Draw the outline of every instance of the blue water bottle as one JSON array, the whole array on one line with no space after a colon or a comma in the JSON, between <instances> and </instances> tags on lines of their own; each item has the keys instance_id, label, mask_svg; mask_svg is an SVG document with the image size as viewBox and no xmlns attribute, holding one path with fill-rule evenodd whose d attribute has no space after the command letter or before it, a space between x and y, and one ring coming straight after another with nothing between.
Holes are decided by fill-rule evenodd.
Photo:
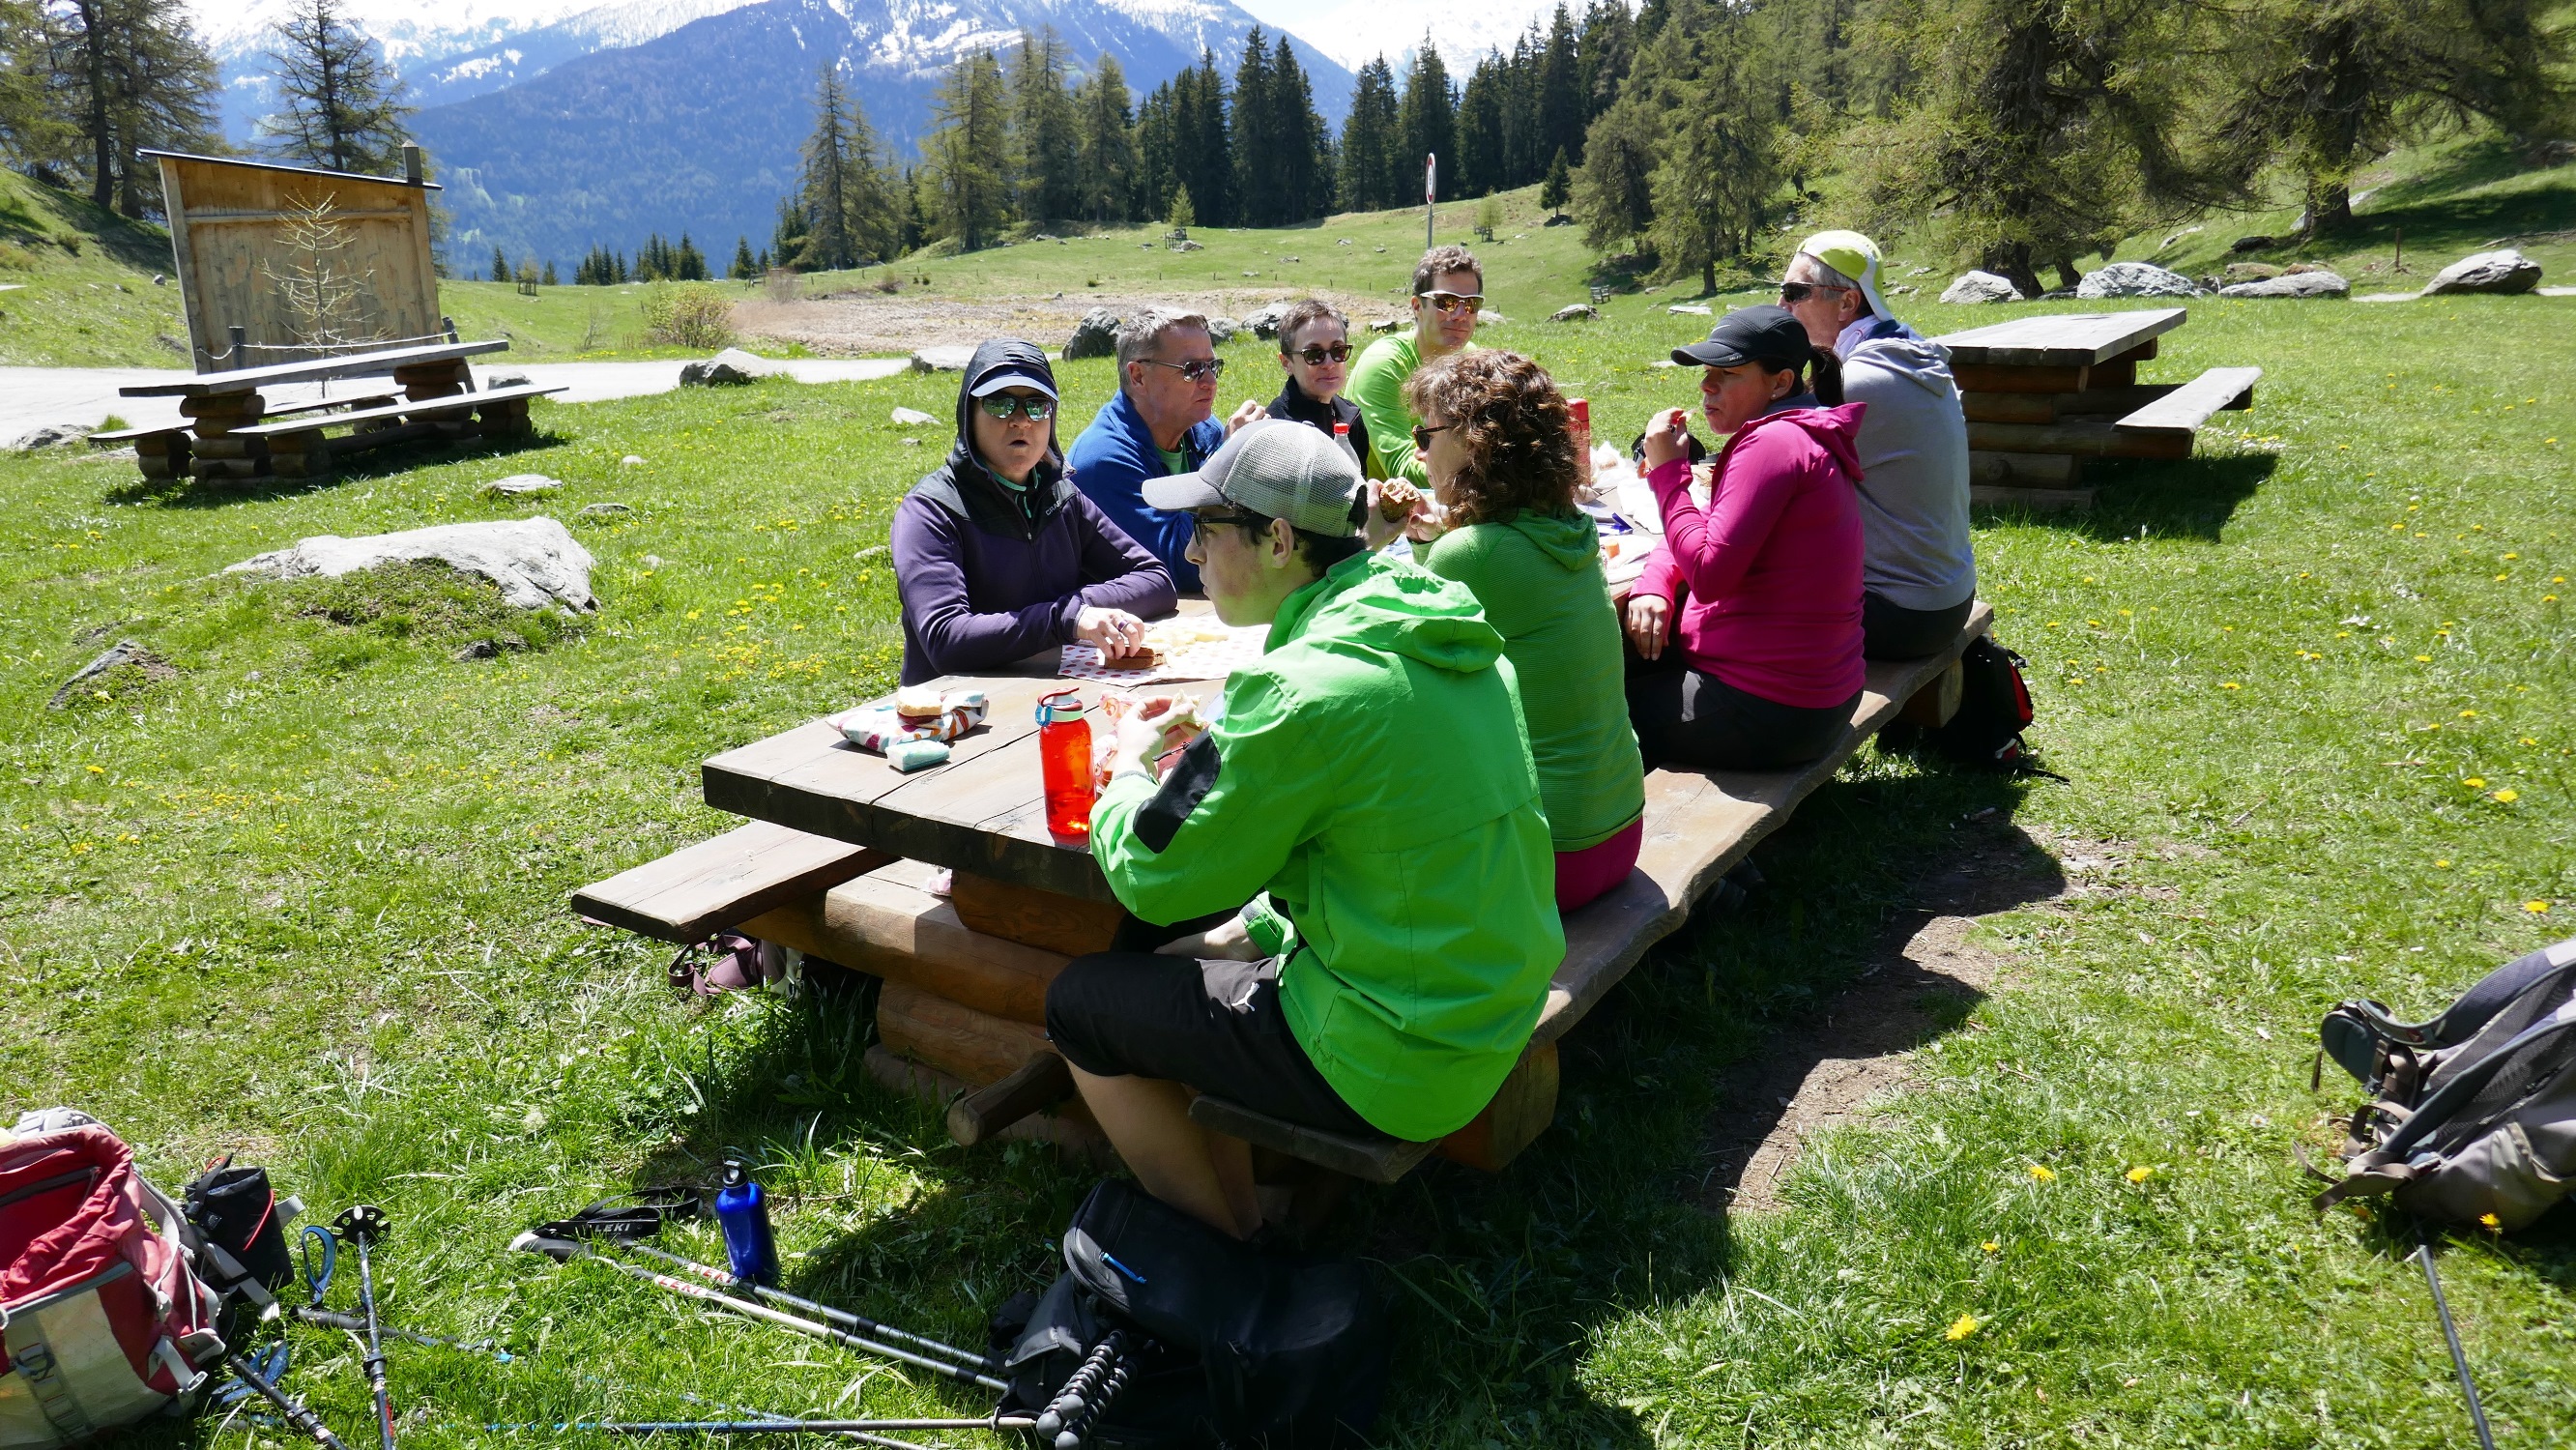
<instances>
[{"instance_id":1,"label":"blue water bottle","mask_svg":"<svg viewBox=\"0 0 2576 1450\"><path fill-rule=\"evenodd\" d=\"M778 1263L763 1190L738 1161L728 1160L722 1164L722 1185L714 1209L721 1225L733 1274L738 1278L773 1287L779 1280Z\"/></svg>"}]
</instances>

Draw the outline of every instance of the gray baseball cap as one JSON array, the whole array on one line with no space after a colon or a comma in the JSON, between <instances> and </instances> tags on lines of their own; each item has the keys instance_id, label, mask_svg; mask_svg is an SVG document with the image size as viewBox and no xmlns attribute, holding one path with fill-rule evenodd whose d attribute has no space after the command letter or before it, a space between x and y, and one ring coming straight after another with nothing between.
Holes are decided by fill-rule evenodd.
<instances>
[{"instance_id":1,"label":"gray baseball cap","mask_svg":"<svg viewBox=\"0 0 2576 1450\"><path fill-rule=\"evenodd\" d=\"M1354 502L1365 484L1354 460L1318 429L1289 419L1263 419L1241 428L1195 471L1145 480L1140 491L1145 502L1158 509L1184 511L1232 506L1290 522L1296 529L1327 536L1344 536L1355 532Z\"/></svg>"}]
</instances>

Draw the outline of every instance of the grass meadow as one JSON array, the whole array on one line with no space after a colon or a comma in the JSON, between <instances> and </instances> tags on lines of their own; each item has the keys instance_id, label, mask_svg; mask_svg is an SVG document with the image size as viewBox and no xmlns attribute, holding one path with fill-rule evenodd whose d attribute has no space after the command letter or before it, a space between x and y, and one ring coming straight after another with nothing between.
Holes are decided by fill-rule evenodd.
<instances>
[{"instance_id":1,"label":"grass meadow","mask_svg":"<svg viewBox=\"0 0 2576 1450\"><path fill-rule=\"evenodd\" d=\"M2357 1088L2308 1084L2317 1017L2354 994L2420 1013L2576 920L2576 686L2566 578L2576 570L2576 298L2375 304L2198 302L2145 377L2260 363L2256 408L2219 416L2191 462L2110 466L2092 515L1979 517L1980 589L2031 666L2047 777L1998 778L1866 750L1757 853L1767 886L1669 940L1568 1040L1559 1124L1499 1177L1437 1163L1395 1188L1358 1190L1327 1237L1382 1266L1403 1347L1381 1435L1388 1446L2014 1445L2435 1446L2466 1442L2465 1418L2402 1220L2311 1212L2294 1148L2326 1149ZM1097 1170L1027 1146L953 1147L930 1112L867 1081L864 993L674 1002L655 946L574 920L569 890L727 827L698 800L697 761L892 686L900 639L882 545L891 509L948 434L889 421L898 404L949 416L954 381L908 375L868 385L761 385L537 411L541 442L510 454L422 452L370 462L328 483L219 491L140 485L127 462L0 454L0 1076L7 1108L75 1102L120 1128L166 1184L222 1151L264 1164L325 1217L363 1199L393 1220L376 1266L389 1323L507 1343L513 1361L397 1344L391 1370L406 1443L428 1448L561 1438L485 1427L740 1405L786 1411L976 1411L982 1401L782 1333L695 1313L603 1272L508 1253L528 1223L740 1153L762 1166L793 1286L917 1328L969 1337L1000 1299L1052 1277L1052 1238ZM1717 1141L1777 1112L1734 1084L1919 925L1922 883L1970 861L2006 862L2033 884L1972 935L2004 968L1982 1000L1943 999L1908 1088L1807 1147L1768 1212L1730 1211L1707 1191ZM2521 1236L2444 1239L2442 1269L2502 1445L2576 1445L2576 1234L2566 1210ZM296 586L247 582L224 565L295 541L603 503L634 512L572 526L596 556L597 616L532 622L480 588L417 572ZM1661 310L1675 293L1616 297L1599 323L1541 324L1573 279L1534 262L1566 228L1494 249L1495 343L1534 353L1622 439L1694 385L1651 361L1707 324ZM346 1434L363 1433L367 1396L348 1337L298 1327L291 1383ZM84 660L128 637L170 662L48 704ZM133 1443L285 1443L277 1428L209 1419L136 1431ZM1067 436L1109 395L1107 363L1067 364ZM2076 304L1907 311L1928 333ZM567 484L542 503L487 499L490 479L534 468ZM1237 345L1223 403L1276 387L1258 347ZM1351 246L1350 291L1383 290L1404 256ZM1038 244L974 262L1072 265L1075 248ZM460 661L460 647L506 633L525 647Z\"/></svg>"}]
</instances>

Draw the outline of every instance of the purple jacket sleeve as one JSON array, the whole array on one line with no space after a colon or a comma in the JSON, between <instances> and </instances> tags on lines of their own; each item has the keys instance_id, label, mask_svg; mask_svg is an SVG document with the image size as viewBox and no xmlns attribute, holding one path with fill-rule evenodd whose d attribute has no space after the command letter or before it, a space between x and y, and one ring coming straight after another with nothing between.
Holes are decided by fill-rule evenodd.
<instances>
[{"instance_id":1,"label":"purple jacket sleeve","mask_svg":"<svg viewBox=\"0 0 2576 1450\"><path fill-rule=\"evenodd\" d=\"M1008 664L1071 639L1071 613L1064 598L1037 602L1013 611L979 613L973 609L959 534L970 525L939 505L914 496L900 504L888 538L903 612L911 621L933 668L942 674L969 673Z\"/></svg>"},{"instance_id":2,"label":"purple jacket sleeve","mask_svg":"<svg viewBox=\"0 0 2576 1450\"><path fill-rule=\"evenodd\" d=\"M1076 493L1071 503L1080 548L1082 587L1078 592L1076 607L1066 613L1068 637L1074 612L1082 605L1125 610L1145 619L1159 618L1176 610L1177 594L1170 575L1152 553L1128 535L1087 497Z\"/></svg>"}]
</instances>

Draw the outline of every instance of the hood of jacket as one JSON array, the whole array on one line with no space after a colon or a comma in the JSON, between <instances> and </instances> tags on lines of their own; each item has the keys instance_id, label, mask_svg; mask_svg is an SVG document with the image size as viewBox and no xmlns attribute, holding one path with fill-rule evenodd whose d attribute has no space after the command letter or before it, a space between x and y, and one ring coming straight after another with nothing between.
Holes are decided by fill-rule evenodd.
<instances>
[{"instance_id":1,"label":"hood of jacket","mask_svg":"<svg viewBox=\"0 0 2576 1450\"><path fill-rule=\"evenodd\" d=\"M1804 432L1835 459L1850 480L1857 483L1864 477L1857 448L1858 429L1868 407L1861 403L1848 403L1833 407L1812 407L1768 413L1746 424L1730 442L1730 451L1745 444L1758 432L1780 428L1794 428Z\"/></svg>"},{"instance_id":2,"label":"hood of jacket","mask_svg":"<svg viewBox=\"0 0 2576 1450\"><path fill-rule=\"evenodd\" d=\"M1464 674L1492 668L1503 652L1503 638L1485 619L1474 595L1465 585L1437 577L1415 566L1370 550L1345 560L1282 603L1264 647L1272 650L1299 638L1319 637L1409 658L1440 669Z\"/></svg>"},{"instance_id":3,"label":"hood of jacket","mask_svg":"<svg viewBox=\"0 0 2576 1450\"><path fill-rule=\"evenodd\" d=\"M1556 514L1525 509L1503 523L1525 537L1550 559L1569 571L1580 571L1590 568L1600 553L1598 527L1592 518L1578 511Z\"/></svg>"},{"instance_id":4,"label":"hood of jacket","mask_svg":"<svg viewBox=\"0 0 2576 1450\"><path fill-rule=\"evenodd\" d=\"M1047 449L1024 489L1013 489L987 468L973 447L971 414L976 405L971 389L992 373L1006 368L1035 371L1053 383L1053 373L1044 350L1018 339L990 339L978 346L961 377L955 409L952 448L940 467L921 479L913 490L987 532L1029 539L1073 494L1051 417Z\"/></svg>"},{"instance_id":5,"label":"hood of jacket","mask_svg":"<svg viewBox=\"0 0 2576 1450\"><path fill-rule=\"evenodd\" d=\"M1858 319L1838 337L1836 350L1845 364L1862 363L1906 379L1938 398L1949 401L1959 396L1947 349L1921 336L1908 326L1891 318L1873 318Z\"/></svg>"}]
</instances>

